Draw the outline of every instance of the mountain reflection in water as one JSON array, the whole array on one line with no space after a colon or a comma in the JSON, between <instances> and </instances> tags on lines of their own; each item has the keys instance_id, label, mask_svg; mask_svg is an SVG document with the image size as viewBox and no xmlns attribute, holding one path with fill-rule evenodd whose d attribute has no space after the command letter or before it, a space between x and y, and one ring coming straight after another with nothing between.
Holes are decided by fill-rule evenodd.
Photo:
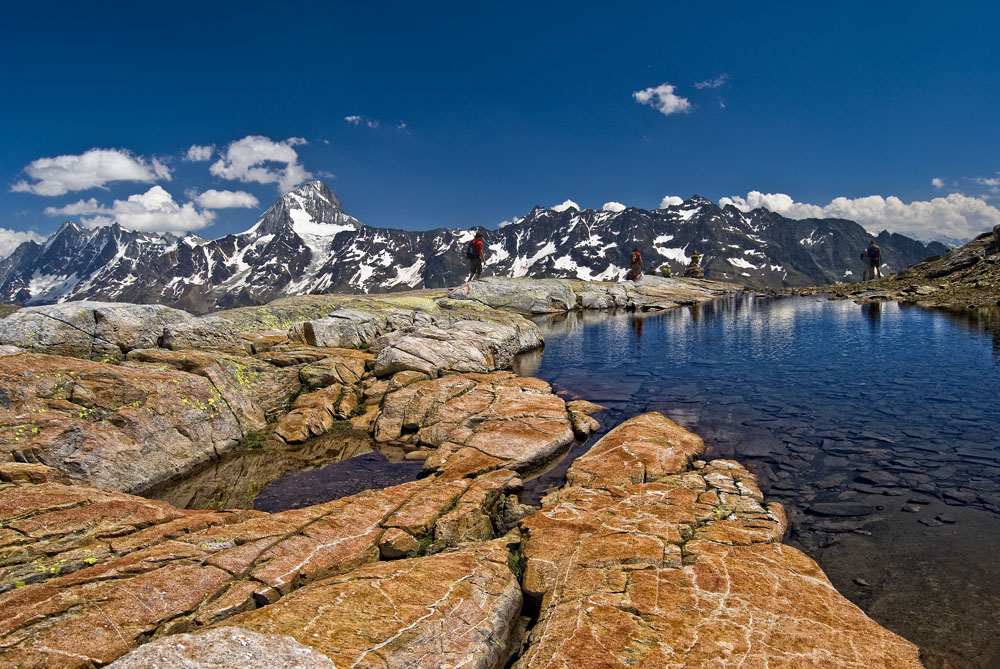
<instances>
[{"instance_id":1,"label":"mountain reflection in water","mask_svg":"<svg viewBox=\"0 0 1000 669\"><path fill-rule=\"evenodd\" d=\"M573 313L538 321L547 342L543 352L519 359L516 371L545 379L559 390L609 407L595 416L606 430L634 415L657 410L705 438L709 458L735 458L755 472L768 499L785 504L791 526L787 542L804 550L821 564L837 588L875 619L925 648L929 667L948 660L959 666L984 666L1000 649L1000 592L1000 560L993 551L1000 540L1000 446L994 417L1000 390L1000 323L995 310L935 311L890 302L859 304L816 297L771 299L739 296L654 315ZM546 489L559 485L570 460L586 450L589 444L575 448L563 464L527 486L525 498L535 502Z\"/></svg>"}]
</instances>

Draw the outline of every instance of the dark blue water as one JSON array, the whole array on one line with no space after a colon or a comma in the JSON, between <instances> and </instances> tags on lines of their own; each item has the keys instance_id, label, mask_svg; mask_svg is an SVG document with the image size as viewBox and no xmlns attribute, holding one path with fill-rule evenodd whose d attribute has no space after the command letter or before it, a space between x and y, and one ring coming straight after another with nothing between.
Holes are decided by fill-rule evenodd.
<instances>
[{"instance_id":1,"label":"dark blue water","mask_svg":"<svg viewBox=\"0 0 1000 669\"><path fill-rule=\"evenodd\" d=\"M630 416L657 410L705 438L709 458L735 458L755 472L768 499L784 503L792 523L787 542L802 548L822 565L838 588L880 622L963 666L984 666L1000 648L996 633L1000 626L1000 562L994 554L1000 535L1000 442L996 418L1000 391L1000 341L995 314L976 312L958 315L889 303L858 304L813 297L772 299L741 296L652 316L573 314L540 322L547 342L543 353L519 361L518 373L539 376L570 396L596 401L609 409L595 416L607 430ZM525 494L531 502L563 476L567 462L535 483Z\"/></svg>"}]
</instances>

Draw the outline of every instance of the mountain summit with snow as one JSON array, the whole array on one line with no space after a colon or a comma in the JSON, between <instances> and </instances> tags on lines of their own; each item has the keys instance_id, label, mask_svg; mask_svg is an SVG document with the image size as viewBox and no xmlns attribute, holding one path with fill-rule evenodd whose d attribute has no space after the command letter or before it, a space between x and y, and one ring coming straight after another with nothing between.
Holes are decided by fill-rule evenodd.
<instances>
[{"instance_id":1,"label":"mountain summit with snow","mask_svg":"<svg viewBox=\"0 0 1000 669\"><path fill-rule=\"evenodd\" d=\"M474 231L447 229L409 231L369 227L344 212L336 195L320 181L311 181L285 194L245 232L208 241L194 235L151 234L128 230L116 224L89 230L69 221L42 244L26 241L0 263L0 301L28 305L84 299L164 304L195 312L265 303L284 296L332 292L371 293L459 285L468 273L463 248ZM762 208L745 213L730 204L722 208L699 196L655 210L621 207L582 210L570 201L553 208L534 207L527 215L495 230L485 230L486 274L614 281L623 279L633 247L641 250L648 271L668 267L680 273L697 250L707 277L761 288L857 281L862 268L859 254L871 238L859 224L841 219L791 220ZM894 271L946 250L936 242L926 245L903 236L884 232L877 237L888 271Z\"/></svg>"}]
</instances>

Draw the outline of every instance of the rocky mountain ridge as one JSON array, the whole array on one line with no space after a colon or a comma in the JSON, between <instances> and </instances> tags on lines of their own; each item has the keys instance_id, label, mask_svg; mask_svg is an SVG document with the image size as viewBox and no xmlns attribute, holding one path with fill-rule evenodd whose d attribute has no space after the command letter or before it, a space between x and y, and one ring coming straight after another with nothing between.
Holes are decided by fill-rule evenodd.
<instances>
[{"instance_id":1,"label":"rocky mountain ridge","mask_svg":"<svg viewBox=\"0 0 1000 669\"><path fill-rule=\"evenodd\" d=\"M460 285L468 271L463 249L473 232L466 230L409 231L369 227L344 212L338 199L323 183L314 180L286 193L245 232L210 240L191 235L151 234L127 230L116 224L90 230L68 221L44 243L26 242L0 262L0 301L21 305L42 304L85 299L120 302L164 304L197 313L265 303L284 296L337 292L374 293ZM860 252L870 235L854 222L836 219L792 220L762 209L745 213L730 205L722 208L697 195L681 204L651 211L631 207L618 212L536 207L523 218L495 230L485 230L486 273L497 276L615 281L623 279L632 247L642 250L649 271L669 267L676 275L686 267L695 251L700 252L706 278L740 283L762 289L853 281L861 270ZM877 237L888 271L898 270L934 254L944 253L945 247L935 242L927 245L897 234L882 233Z\"/></svg>"}]
</instances>

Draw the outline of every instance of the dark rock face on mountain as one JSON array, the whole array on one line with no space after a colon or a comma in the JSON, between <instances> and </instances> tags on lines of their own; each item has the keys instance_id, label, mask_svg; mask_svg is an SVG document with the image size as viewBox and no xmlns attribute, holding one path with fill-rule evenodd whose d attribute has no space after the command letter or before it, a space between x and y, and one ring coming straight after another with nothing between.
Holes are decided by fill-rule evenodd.
<instances>
[{"instance_id":1,"label":"dark rock face on mountain","mask_svg":"<svg viewBox=\"0 0 1000 669\"><path fill-rule=\"evenodd\" d=\"M201 314L216 309L265 303L283 296L335 292L372 293L459 285L468 273L463 248L473 233L462 230L407 231L369 227L343 212L338 198L321 182L310 182L284 195L248 231L209 241L192 235L151 234L127 230L116 224L91 231L69 221L44 243L26 242L0 263L0 301L25 305L81 299L164 304ZM721 208L697 195L679 205L653 211L631 208L618 212L536 207L525 217L497 230L485 230L486 275L616 281L623 279L632 248L641 249L648 272L668 267L680 274L698 250L706 278L771 288L855 281L861 271L860 253L870 237L856 222L834 219L792 220L762 209L745 213L732 206ZM902 236L883 232L878 237L887 271L896 271L946 249L936 242L926 245Z\"/></svg>"}]
</instances>

